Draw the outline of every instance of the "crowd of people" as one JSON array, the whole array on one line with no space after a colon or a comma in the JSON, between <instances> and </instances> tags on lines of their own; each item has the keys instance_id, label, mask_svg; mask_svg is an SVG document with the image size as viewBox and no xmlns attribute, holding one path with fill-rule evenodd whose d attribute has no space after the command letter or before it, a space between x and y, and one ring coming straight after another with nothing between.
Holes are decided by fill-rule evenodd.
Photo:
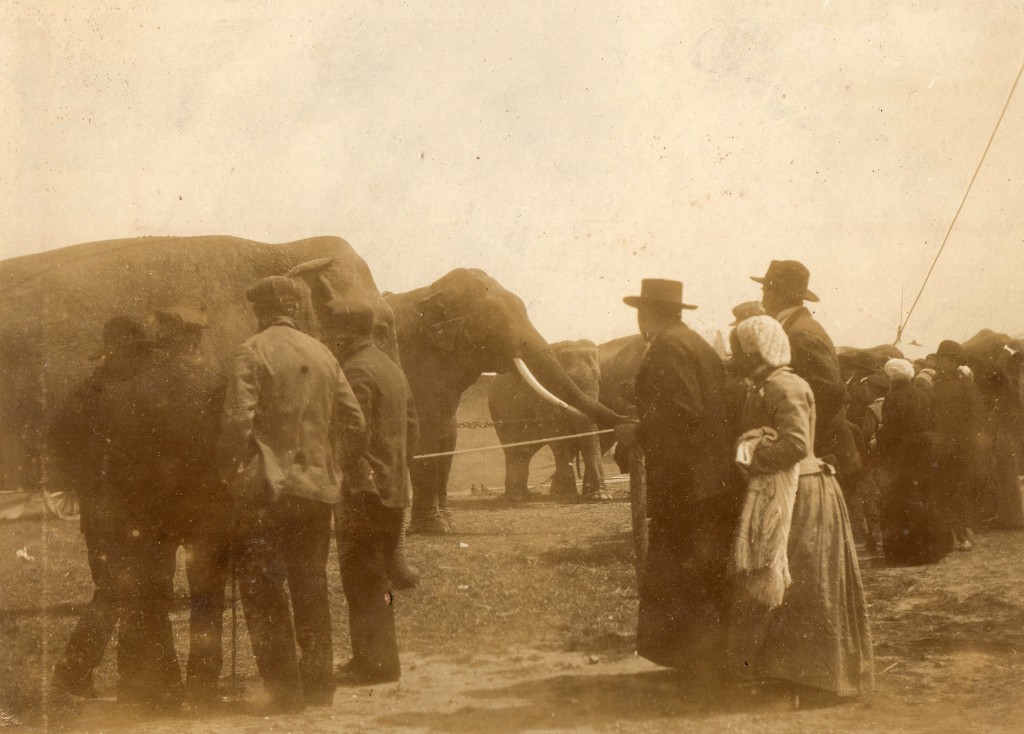
<instances>
[{"instance_id":1,"label":"crowd of people","mask_svg":"<svg viewBox=\"0 0 1024 734\"><path fill-rule=\"evenodd\" d=\"M978 468L994 433L1002 436L1003 460L995 461L1015 492L1021 457L1019 390L1010 390L995 429L958 343L947 340L917 366L895 354L879 369L846 375L830 337L804 304L819 299L809 288L809 270L796 261L772 261L765 276L752 278L762 286L762 298L735 307L730 359L722 361L709 344L683 323L682 282L645 279L641 294L624 300L638 310L638 326L649 346L635 382L639 424L618 427L618 441L644 449L649 523L649 549L640 573L637 648L641 656L705 684L751 681L781 683L797 695L831 701L871 690L874 678L870 627L859 570L858 551L881 552L895 565L936 562L952 549L971 550L981 472ZM852 521L847 496L856 511Z\"/></svg>"},{"instance_id":2,"label":"crowd of people","mask_svg":"<svg viewBox=\"0 0 1024 734\"><path fill-rule=\"evenodd\" d=\"M204 316L187 306L157 311L155 340L140 321L121 314L106 322L94 372L73 389L52 429L61 469L77 483L94 594L54 670L54 687L73 695L94 695L92 673L117 628L118 698L167 710L218 703L226 583L235 576L265 696L262 711L281 712L331 704L336 685L389 682L401 676L392 594L416 581L399 552L404 510L411 504L410 466L417 441L415 408L403 370L373 344L374 313L365 302L331 302L321 341L307 335L295 323L310 295L302 281L274 275L259 281L247 293L260 328L235 353L224 376L203 358ZM737 685L776 680L805 696L848 697L872 689L874 676L871 635L857 552L880 549L893 563L933 563L953 548L971 549L977 458L984 449L985 408L956 342L946 341L917 367L897 355L869 374L844 374L836 348L804 303L816 301L806 267L795 261L773 261L759 282L762 298L736 307L728 361L683 322L683 284L675 280L644 279L640 295L627 297L648 347L635 381L638 419L615 426L619 445L643 449L650 546L639 572L638 654L703 685ZM333 523L350 625L352 657L335 671L326 569ZM188 660L183 681L170 625L176 552L184 546L191 605Z\"/></svg>"}]
</instances>

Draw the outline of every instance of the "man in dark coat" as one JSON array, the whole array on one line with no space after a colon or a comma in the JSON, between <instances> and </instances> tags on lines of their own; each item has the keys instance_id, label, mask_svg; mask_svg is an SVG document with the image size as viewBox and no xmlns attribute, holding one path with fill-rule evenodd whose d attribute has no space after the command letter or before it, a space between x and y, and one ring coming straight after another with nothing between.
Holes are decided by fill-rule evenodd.
<instances>
[{"instance_id":1,"label":"man in dark coat","mask_svg":"<svg viewBox=\"0 0 1024 734\"><path fill-rule=\"evenodd\" d=\"M814 447L816 455L835 466L839 480L857 473L862 466L854 439L846 420L845 411L847 392L834 345L827 333L804 305L805 301L818 302L819 298L808 289L809 271L799 262L790 260L780 261L772 260L765 277L751 277L754 281L762 284L763 304L766 312L781 323L790 341L792 358L791 366L795 373L808 382L815 397L817 434Z\"/></svg>"},{"instance_id":2,"label":"man in dark coat","mask_svg":"<svg viewBox=\"0 0 1024 734\"><path fill-rule=\"evenodd\" d=\"M199 350L204 317L188 307L177 307L155 314L160 328L159 350L148 369L108 390L107 415L104 433L110 454L108 466L115 490L114 509L123 538L119 573L122 614L119 649L125 668L119 684L119 698L145 703L160 709L178 708L184 696L170 620L177 549L187 538L190 545L217 515L226 526L226 499L219 487L215 448L220 415L216 395L222 381L216 370L206 362ZM220 591L206 590L215 597L208 609L194 616L189 658L191 697L198 702L215 697L220 668L220 630L227 552L224 548L219 575ZM189 559L190 584L196 593L194 562Z\"/></svg>"},{"instance_id":3,"label":"man in dark coat","mask_svg":"<svg viewBox=\"0 0 1024 734\"><path fill-rule=\"evenodd\" d=\"M333 507L340 499L341 481L338 459L343 449L361 455L365 445L365 422L359 404L338 363L326 346L297 328L295 317L309 303L309 288L302 282L281 275L263 278L247 291L261 330L238 348L233 359L224 406L221 443L237 516L236 565L242 600L257 665L269 695L268 712L300 711L307 705L331 705L334 690L331 627L326 569ZM301 660L296 654L296 642L302 652Z\"/></svg>"},{"instance_id":4,"label":"man in dark coat","mask_svg":"<svg viewBox=\"0 0 1024 734\"><path fill-rule=\"evenodd\" d=\"M681 309L693 307L682 302L682 282L650 279L643 281L640 296L623 299L638 310L639 331L650 344L635 381L639 421L635 428L635 442L643 449L646 462L647 507L650 520L649 547L641 577L637 640L638 653L652 662L678 669L695 678L713 677L721 672L729 600L728 557L738 517L739 499L731 454L734 437L726 416L725 373L721 360L708 343L680 321ZM631 442L634 432L625 426L618 428L620 441Z\"/></svg>"},{"instance_id":5,"label":"man in dark coat","mask_svg":"<svg viewBox=\"0 0 1024 734\"><path fill-rule=\"evenodd\" d=\"M941 546L948 541L946 537L936 538L937 515L929 479L931 454L927 433L930 428L930 396L913 383L914 369L907 360L893 359L885 366L892 383L882 405L882 422L877 434L879 454L889 481L883 492L882 508L883 549L888 562L895 565L915 565L938 561L945 554Z\"/></svg>"},{"instance_id":6,"label":"man in dark coat","mask_svg":"<svg viewBox=\"0 0 1024 734\"><path fill-rule=\"evenodd\" d=\"M81 528L86 546L90 571L95 587L92 599L79 619L61 659L54 668L54 686L80 696L95 696L91 673L101 660L107 645L117 625L119 613L114 567L117 550L117 529L111 516L110 489L107 474L107 448L102 436L102 424L104 392L108 384L128 380L150 365L150 356L154 343L147 338L145 328L137 319L119 315L106 322L103 332L103 348L91 358L101 360L90 376L75 386L58 412L50 432L58 469L75 487L80 502Z\"/></svg>"},{"instance_id":7,"label":"man in dark coat","mask_svg":"<svg viewBox=\"0 0 1024 734\"><path fill-rule=\"evenodd\" d=\"M162 357L148 378L154 397L160 396L162 410L166 411L164 462L163 480L174 482L169 510L174 516L176 538L183 546L190 597L189 631L190 637L185 683L186 700L197 706L205 706L219 702L218 684L223 662L222 641L225 588L230 567L231 534L233 521L230 496L218 473L215 448L224 396L224 380L203 351L203 334L208 325L206 316L185 305L156 311L158 355Z\"/></svg>"},{"instance_id":8,"label":"man in dark coat","mask_svg":"<svg viewBox=\"0 0 1024 734\"><path fill-rule=\"evenodd\" d=\"M933 392L931 413L932 429L935 435L933 463L935 467L934 477L937 499L946 508L952 532L952 542L955 549L965 551L973 549L971 528L974 521L973 477L977 467L985 420L984 403L977 385L958 369L965 362L960 345L953 340L945 340L940 343L936 353L928 357L936 363L937 371Z\"/></svg>"},{"instance_id":9,"label":"man in dark coat","mask_svg":"<svg viewBox=\"0 0 1024 734\"><path fill-rule=\"evenodd\" d=\"M366 419L368 441L364 452L347 458L342 497L335 510L337 544L343 587L348 605L352 656L340 672L338 683L359 685L396 681L401 676L394 613L394 585L389 576L388 560L394 555L401 530L404 509L411 505L410 460L418 440L415 406L407 380L400 367L373 344L374 313L368 303L336 300L329 306L331 313L325 341L339 360Z\"/></svg>"}]
</instances>

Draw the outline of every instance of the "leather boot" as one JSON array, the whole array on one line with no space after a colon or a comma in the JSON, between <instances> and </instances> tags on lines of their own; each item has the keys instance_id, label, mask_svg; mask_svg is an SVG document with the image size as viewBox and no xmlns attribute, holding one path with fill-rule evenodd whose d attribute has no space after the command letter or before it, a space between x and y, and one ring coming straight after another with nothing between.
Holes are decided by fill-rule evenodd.
<instances>
[{"instance_id":1,"label":"leather boot","mask_svg":"<svg viewBox=\"0 0 1024 734\"><path fill-rule=\"evenodd\" d=\"M417 585L420 574L416 568L408 565L405 558L406 525L404 513L403 519L397 542L391 556L387 561L387 571L392 584L396 590L404 590L413 588Z\"/></svg>"}]
</instances>

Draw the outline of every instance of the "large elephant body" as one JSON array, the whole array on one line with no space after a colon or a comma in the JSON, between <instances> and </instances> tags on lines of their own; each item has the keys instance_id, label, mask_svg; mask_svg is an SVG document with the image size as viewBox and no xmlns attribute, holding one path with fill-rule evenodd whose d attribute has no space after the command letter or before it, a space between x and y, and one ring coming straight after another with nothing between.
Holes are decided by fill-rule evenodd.
<instances>
[{"instance_id":1,"label":"large elephant body","mask_svg":"<svg viewBox=\"0 0 1024 734\"><path fill-rule=\"evenodd\" d=\"M222 363L238 344L255 332L256 323L244 291L261 277L290 273L310 284L314 312L302 314L303 327L316 335L318 314L334 297L354 297L375 304L380 324L378 333L382 347L397 359L393 314L380 295L367 266L346 241L336 237L319 237L277 246L227 236L153 237L87 243L38 254L0 261L0 297L5 305L0 320L0 478L3 488L36 487L46 480L46 433L55 411L72 385L86 376L94 365L88 358L99 349L104 322L117 314L145 318L155 310L175 305L191 305L205 312L210 323L204 347L213 363Z\"/></svg>"},{"instance_id":2,"label":"large elephant body","mask_svg":"<svg viewBox=\"0 0 1024 734\"><path fill-rule=\"evenodd\" d=\"M492 385L488 401L497 436L503 445L536 441L595 431L596 425L581 414L558 407L538 396L518 373L511 372L497 376ZM530 461L544 445L549 445L555 458L555 471L551 483L551 497L561 501L575 501L578 497L573 463L577 456L582 456L584 468L583 498L596 500L607 498L598 435L518 446L509 446L504 449L506 465L505 495L518 502L529 498L528 483ZM596 400L599 394L600 372L598 348L592 341L561 341L551 345L552 352L583 393Z\"/></svg>"},{"instance_id":3,"label":"large elephant body","mask_svg":"<svg viewBox=\"0 0 1024 734\"><path fill-rule=\"evenodd\" d=\"M394 312L403 367L413 392L420 421L420 453L440 453L454 451L457 436L455 415L463 392L485 372L505 373L515 368L516 361L531 372L551 394L602 425L615 424L617 416L579 388L529 320L523 301L479 269L456 269L429 285L409 292L385 295ZM447 483L451 467L451 455L415 461L412 471L414 523L446 516Z\"/></svg>"}]
</instances>

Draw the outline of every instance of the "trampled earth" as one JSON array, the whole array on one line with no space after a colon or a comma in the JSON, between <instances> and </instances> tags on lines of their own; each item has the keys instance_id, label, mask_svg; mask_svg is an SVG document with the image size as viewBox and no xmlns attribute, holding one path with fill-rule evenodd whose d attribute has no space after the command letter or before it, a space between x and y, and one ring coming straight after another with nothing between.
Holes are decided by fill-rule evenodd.
<instances>
[{"instance_id":1,"label":"trampled earth","mask_svg":"<svg viewBox=\"0 0 1024 734\"><path fill-rule=\"evenodd\" d=\"M792 700L767 689L693 690L670 673L632 655L637 601L626 489L619 484L613 502L601 505L556 506L541 495L536 503L511 508L490 490L453 494L455 534L447 537L410 537L411 557L424 573L419 589L398 595L399 634L404 670L400 684L337 690L333 706L269 719L250 714L243 699L255 697L260 688L240 608L238 613L236 678L239 694L218 711L159 718L114 700L114 653L111 648L96 676L101 698L68 704L51 698L43 684L91 590L83 545L75 523L36 516L2 524L0 533L0 725L38 730L183 732L276 731L473 732L592 731L799 732L844 731L1019 731L1024 717L1024 569L1024 532L994 531L980 533L975 552L953 554L934 567L864 569L876 654L877 689L857 701L833 708L794 709ZM330 566L336 660L348 658L347 617L336 564ZM174 626L182 662L187 648L187 617L184 576L179 572ZM229 692L231 612L226 613L225 690Z\"/></svg>"}]
</instances>

